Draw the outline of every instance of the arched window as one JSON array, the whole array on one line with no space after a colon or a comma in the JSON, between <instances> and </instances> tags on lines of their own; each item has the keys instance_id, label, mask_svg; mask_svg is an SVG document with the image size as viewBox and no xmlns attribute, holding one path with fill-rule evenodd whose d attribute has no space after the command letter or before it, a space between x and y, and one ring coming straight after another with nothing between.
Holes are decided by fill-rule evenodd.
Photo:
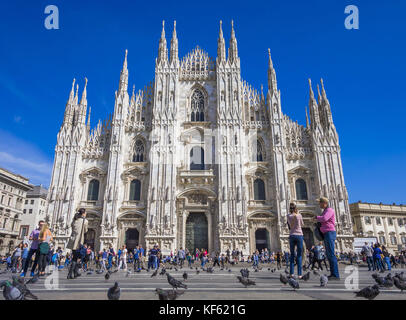
<instances>
[{"instance_id":1,"label":"arched window","mask_svg":"<svg viewBox=\"0 0 406 320\"><path fill-rule=\"evenodd\" d=\"M256 149L256 160L257 162L261 162L264 161L263 151L262 144L259 140L257 140Z\"/></svg>"},{"instance_id":2,"label":"arched window","mask_svg":"<svg viewBox=\"0 0 406 320\"><path fill-rule=\"evenodd\" d=\"M369 216L365 216L364 219L366 224L371 224L371 220Z\"/></svg>"},{"instance_id":3,"label":"arched window","mask_svg":"<svg viewBox=\"0 0 406 320\"><path fill-rule=\"evenodd\" d=\"M397 239L395 235L392 235L390 236L391 240L391 244L393 245L397 245Z\"/></svg>"},{"instance_id":4,"label":"arched window","mask_svg":"<svg viewBox=\"0 0 406 320\"><path fill-rule=\"evenodd\" d=\"M94 179L90 181L88 189L88 193L87 200L92 201L96 201L98 200L99 190L99 181L95 179Z\"/></svg>"},{"instance_id":5,"label":"arched window","mask_svg":"<svg viewBox=\"0 0 406 320\"><path fill-rule=\"evenodd\" d=\"M129 200L132 201L139 201L141 196L141 182L137 179L135 179L131 181L130 188L130 195Z\"/></svg>"},{"instance_id":6,"label":"arched window","mask_svg":"<svg viewBox=\"0 0 406 320\"><path fill-rule=\"evenodd\" d=\"M254 200L265 200L265 187L264 182L263 180L258 178L254 182Z\"/></svg>"},{"instance_id":7,"label":"arched window","mask_svg":"<svg viewBox=\"0 0 406 320\"><path fill-rule=\"evenodd\" d=\"M140 139L139 139L135 142L133 158L133 162L144 162L145 160L145 149L143 141Z\"/></svg>"},{"instance_id":8,"label":"arched window","mask_svg":"<svg viewBox=\"0 0 406 320\"><path fill-rule=\"evenodd\" d=\"M204 97L201 91L199 90L195 90L192 95L191 100L191 121L205 121L204 118Z\"/></svg>"},{"instance_id":9,"label":"arched window","mask_svg":"<svg viewBox=\"0 0 406 320\"><path fill-rule=\"evenodd\" d=\"M296 199L299 200L308 200L307 192L306 183L303 179L297 179L295 183L296 191Z\"/></svg>"},{"instance_id":10,"label":"arched window","mask_svg":"<svg viewBox=\"0 0 406 320\"><path fill-rule=\"evenodd\" d=\"M201 147L196 146L192 148L190 152L190 170L204 170L204 149Z\"/></svg>"}]
</instances>

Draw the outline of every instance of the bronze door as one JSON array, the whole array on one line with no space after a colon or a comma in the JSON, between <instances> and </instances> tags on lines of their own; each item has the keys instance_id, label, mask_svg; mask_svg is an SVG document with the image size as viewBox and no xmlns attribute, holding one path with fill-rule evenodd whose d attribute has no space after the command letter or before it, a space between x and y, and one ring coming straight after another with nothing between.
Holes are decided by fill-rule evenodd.
<instances>
[{"instance_id":1,"label":"bronze door","mask_svg":"<svg viewBox=\"0 0 406 320\"><path fill-rule=\"evenodd\" d=\"M195 253L195 249L198 248L199 250L204 249L208 250L208 224L207 219L204 213L190 213L187 219L186 224L186 242L185 246L191 253Z\"/></svg>"}]
</instances>

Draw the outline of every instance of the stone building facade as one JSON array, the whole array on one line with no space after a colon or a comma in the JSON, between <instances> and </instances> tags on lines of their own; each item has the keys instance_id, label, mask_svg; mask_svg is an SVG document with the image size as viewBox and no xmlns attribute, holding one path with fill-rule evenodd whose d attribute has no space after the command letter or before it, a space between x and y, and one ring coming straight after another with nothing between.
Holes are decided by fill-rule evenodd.
<instances>
[{"instance_id":1,"label":"stone building facade","mask_svg":"<svg viewBox=\"0 0 406 320\"><path fill-rule=\"evenodd\" d=\"M32 190L32 185L30 185L28 179L20 175L11 172L0 167L0 255L3 255L13 251L15 247L21 240L20 229L21 217L24 203L27 191Z\"/></svg>"},{"instance_id":2,"label":"stone building facade","mask_svg":"<svg viewBox=\"0 0 406 320\"><path fill-rule=\"evenodd\" d=\"M375 237L379 243L385 245L391 253L396 253L406 248L406 205L365 203L360 202L350 204L350 210L352 218L354 234L357 237Z\"/></svg>"},{"instance_id":3,"label":"stone building facade","mask_svg":"<svg viewBox=\"0 0 406 320\"><path fill-rule=\"evenodd\" d=\"M217 43L217 55L214 59L198 46L181 59L178 55L178 41L175 22L169 50L163 25L155 66L154 80L141 90L128 93L129 70L126 51L112 115L91 130L87 100L86 83L80 98L74 81L65 110L64 120L58 134L52 178L48 196L48 210L59 245L63 246L70 234L70 224L75 211L81 207L86 207L90 223L86 241L100 249L112 244L116 247L126 244L131 248L138 243L148 247L157 242L165 254L181 246L193 250L197 247L221 251L238 247L245 254L264 247L274 250L288 249L287 209L290 201L295 201L306 222L305 237L309 245L313 240L311 217L319 210L316 200L319 196L328 196L337 214L337 248L351 248L353 236L337 131L334 125L329 102L322 82L316 100L310 83L309 114L306 126L299 125L282 112L281 94L277 86L276 72L269 51L267 94L255 89L242 79L236 35L232 24L227 56L221 22Z\"/></svg>"}]
</instances>

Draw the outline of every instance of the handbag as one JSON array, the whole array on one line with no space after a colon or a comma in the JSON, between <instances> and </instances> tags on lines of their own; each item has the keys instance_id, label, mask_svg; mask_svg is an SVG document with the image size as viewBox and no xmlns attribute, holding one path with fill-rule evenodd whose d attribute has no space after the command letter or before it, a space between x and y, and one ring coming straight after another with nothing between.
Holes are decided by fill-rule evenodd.
<instances>
[{"instance_id":1,"label":"handbag","mask_svg":"<svg viewBox=\"0 0 406 320\"><path fill-rule=\"evenodd\" d=\"M49 252L49 244L46 242L41 242L39 246L40 254L48 254Z\"/></svg>"},{"instance_id":2,"label":"handbag","mask_svg":"<svg viewBox=\"0 0 406 320\"><path fill-rule=\"evenodd\" d=\"M324 235L321 231L320 229L321 225L320 221L319 223L318 221L315 225L314 232L314 234L317 240L321 241L324 240Z\"/></svg>"}]
</instances>

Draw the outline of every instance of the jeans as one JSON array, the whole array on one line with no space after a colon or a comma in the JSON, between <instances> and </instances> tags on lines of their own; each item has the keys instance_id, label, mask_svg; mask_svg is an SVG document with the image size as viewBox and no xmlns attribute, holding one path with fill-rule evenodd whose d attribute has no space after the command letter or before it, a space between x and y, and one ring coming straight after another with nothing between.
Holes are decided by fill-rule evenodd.
<instances>
[{"instance_id":1,"label":"jeans","mask_svg":"<svg viewBox=\"0 0 406 320\"><path fill-rule=\"evenodd\" d=\"M140 259L138 258L134 258L134 270L136 269L140 269Z\"/></svg>"},{"instance_id":2,"label":"jeans","mask_svg":"<svg viewBox=\"0 0 406 320\"><path fill-rule=\"evenodd\" d=\"M330 267L330 271L331 275L336 277L339 278L339 273L337 259L335 255L335 249L336 231L329 231L324 234L324 243L327 257L329 261Z\"/></svg>"},{"instance_id":3,"label":"jeans","mask_svg":"<svg viewBox=\"0 0 406 320\"><path fill-rule=\"evenodd\" d=\"M301 276L302 274L302 261L303 241L303 235L290 235L289 237L290 251L290 275L294 274L294 269L295 251L295 247L297 247L297 263L298 275Z\"/></svg>"},{"instance_id":4,"label":"jeans","mask_svg":"<svg viewBox=\"0 0 406 320\"><path fill-rule=\"evenodd\" d=\"M39 258L39 250L37 249L30 249L28 253L27 260L27 262L24 267L24 273L26 273L28 269L29 263L31 260L33 255L35 254L35 259L33 263L31 271L34 272L37 266Z\"/></svg>"},{"instance_id":5,"label":"jeans","mask_svg":"<svg viewBox=\"0 0 406 320\"><path fill-rule=\"evenodd\" d=\"M371 255L370 257L366 257L366 261L368 265L368 269L370 272L372 268L374 271L374 268L373 259Z\"/></svg>"},{"instance_id":6,"label":"jeans","mask_svg":"<svg viewBox=\"0 0 406 320\"><path fill-rule=\"evenodd\" d=\"M377 269L381 271L383 271L383 266L381 258L374 258L374 265L375 269L373 270Z\"/></svg>"},{"instance_id":7,"label":"jeans","mask_svg":"<svg viewBox=\"0 0 406 320\"><path fill-rule=\"evenodd\" d=\"M384 260L386 264L389 271L391 270L391 265L389 257L385 257Z\"/></svg>"}]
</instances>

